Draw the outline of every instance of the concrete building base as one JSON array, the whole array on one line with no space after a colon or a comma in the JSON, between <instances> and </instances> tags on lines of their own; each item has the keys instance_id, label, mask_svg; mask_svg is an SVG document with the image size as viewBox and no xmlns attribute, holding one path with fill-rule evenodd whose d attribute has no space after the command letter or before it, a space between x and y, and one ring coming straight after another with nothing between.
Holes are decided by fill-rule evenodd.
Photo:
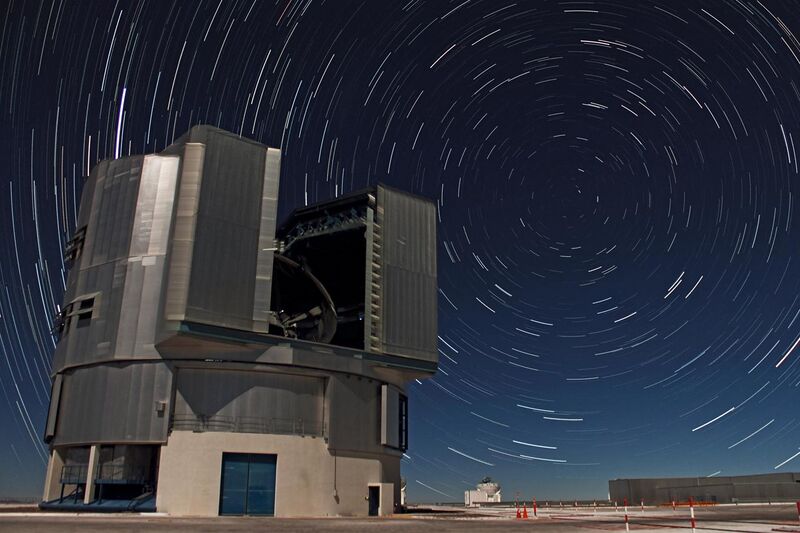
<instances>
[{"instance_id":1,"label":"concrete building base","mask_svg":"<svg viewBox=\"0 0 800 533\"><path fill-rule=\"evenodd\" d=\"M400 454L358 454L329 450L325 439L306 436L209 432L173 431L166 445L161 448L156 506L158 511L178 516L217 516L219 512L223 453L277 454L275 492L275 516L284 517L334 516L367 516L369 511L369 486L380 486L379 516L392 514L400 501Z\"/></svg>"}]
</instances>

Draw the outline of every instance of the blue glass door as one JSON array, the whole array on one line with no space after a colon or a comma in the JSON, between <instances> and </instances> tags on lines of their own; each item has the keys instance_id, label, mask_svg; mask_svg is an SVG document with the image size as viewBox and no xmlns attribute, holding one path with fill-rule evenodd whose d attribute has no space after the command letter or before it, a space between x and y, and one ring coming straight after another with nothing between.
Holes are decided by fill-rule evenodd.
<instances>
[{"instance_id":1,"label":"blue glass door","mask_svg":"<svg viewBox=\"0 0 800 533\"><path fill-rule=\"evenodd\" d=\"M251 515L270 516L274 515L276 464L277 455L268 454L251 454L223 453L222 464L222 475L220 497L220 515Z\"/></svg>"},{"instance_id":2,"label":"blue glass door","mask_svg":"<svg viewBox=\"0 0 800 533\"><path fill-rule=\"evenodd\" d=\"M223 458L221 487L220 510L220 515L242 515L246 514L247 485L249 461L247 454L234 454L224 453Z\"/></svg>"},{"instance_id":3,"label":"blue glass door","mask_svg":"<svg viewBox=\"0 0 800 533\"><path fill-rule=\"evenodd\" d=\"M249 474L247 496L247 515L253 515L270 516L274 515L275 488L276 470L276 455L250 455Z\"/></svg>"}]
</instances>

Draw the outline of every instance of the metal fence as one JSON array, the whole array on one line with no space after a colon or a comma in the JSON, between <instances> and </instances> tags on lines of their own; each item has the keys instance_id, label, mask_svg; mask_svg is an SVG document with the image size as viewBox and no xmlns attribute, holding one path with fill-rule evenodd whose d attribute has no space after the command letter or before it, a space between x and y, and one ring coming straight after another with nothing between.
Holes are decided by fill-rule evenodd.
<instances>
[{"instance_id":1,"label":"metal fence","mask_svg":"<svg viewBox=\"0 0 800 533\"><path fill-rule=\"evenodd\" d=\"M99 466L96 481L111 484L135 484L144 483L147 479L145 468L140 466L117 464L104 464Z\"/></svg>"},{"instance_id":2,"label":"metal fence","mask_svg":"<svg viewBox=\"0 0 800 533\"><path fill-rule=\"evenodd\" d=\"M95 480L100 483L132 484L143 483L147 480L147 475L144 467L140 466L113 464L98 465ZM74 464L62 466L60 484L83 484L87 482L89 465L87 464Z\"/></svg>"},{"instance_id":3,"label":"metal fence","mask_svg":"<svg viewBox=\"0 0 800 533\"><path fill-rule=\"evenodd\" d=\"M86 483L88 472L88 464L73 464L71 465L66 465L62 467L60 484L81 484Z\"/></svg>"},{"instance_id":4,"label":"metal fence","mask_svg":"<svg viewBox=\"0 0 800 533\"><path fill-rule=\"evenodd\" d=\"M217 415L174 414L171 424L171 429L199 432L225 432L294 435L322 437L326 435L324 421L299 418L275 418L241 417Z\"/></svg>"}]
</instances>

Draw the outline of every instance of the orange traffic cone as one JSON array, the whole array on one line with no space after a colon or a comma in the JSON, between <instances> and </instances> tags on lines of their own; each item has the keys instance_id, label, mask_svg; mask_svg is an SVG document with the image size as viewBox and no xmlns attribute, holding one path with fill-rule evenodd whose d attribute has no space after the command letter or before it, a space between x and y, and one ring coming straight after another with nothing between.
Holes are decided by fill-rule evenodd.
<instances>
[{"instance_id":1,"label":"orange traffic cone","mask_svg":"<svg viewBox=\"0 0 800 533\"><path fill-rule=\"evenodd\" d=\"M519 519L521 518L521 515L519 507L517 505L516 510L516 518Z\"/></svg>"},{"instance_id":2,"label":"orange traffic cone","mask_svg":"<svg viewBox=\"0 0 800 533\"><path fill-rule=\"evenodd\" d=\"M528 515L527 506L528 505L524 504L523 509L522 518L524 519L528 519Z\"/></svg>"}]
</instances>

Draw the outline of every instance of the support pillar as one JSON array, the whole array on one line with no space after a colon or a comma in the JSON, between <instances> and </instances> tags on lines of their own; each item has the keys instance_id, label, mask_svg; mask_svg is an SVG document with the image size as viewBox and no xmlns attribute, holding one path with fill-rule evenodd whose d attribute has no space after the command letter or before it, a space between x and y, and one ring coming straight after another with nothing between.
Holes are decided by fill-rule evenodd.
<instances>
[{"instance_id":1,"label":"support pillar","mask_svg":"<svg viewBox=\"0 0 800 533\"><path fill-rule=\"evenodd\" d=\"M61 475L64 464L64 459L62 454L57 448L51 449L43 491L43 501L50 501L60 496L61 492Z\"/></svg>"},{"instance_id":2,"label":"support pillar","mask_svg":"<svg viewBox=\"0 0 800 533\"><path fill-rule=\"evenodd\" d=\"M87 471L87 476L85 488L84 503L87 504L91 503L93 496L99 460L99 446L95 445L92 445L90 451L88 466Z\"/></svg>"}]
</instances>

